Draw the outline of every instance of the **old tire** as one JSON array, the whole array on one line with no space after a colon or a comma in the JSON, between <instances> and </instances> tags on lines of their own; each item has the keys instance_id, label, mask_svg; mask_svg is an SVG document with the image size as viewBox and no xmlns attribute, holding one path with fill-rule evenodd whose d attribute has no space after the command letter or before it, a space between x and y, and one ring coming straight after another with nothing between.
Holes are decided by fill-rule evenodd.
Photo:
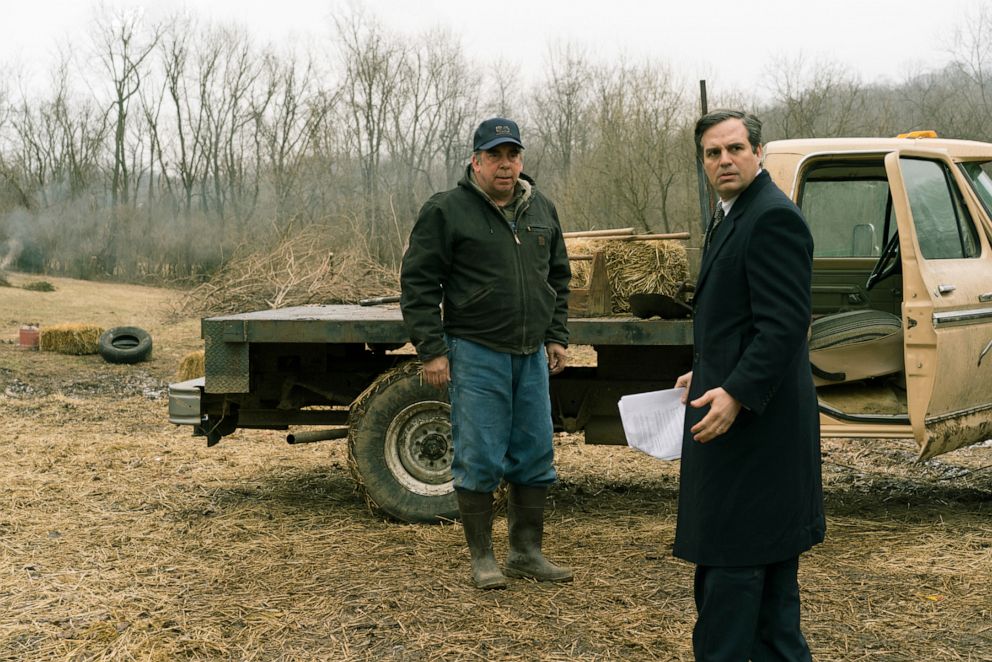
<instances>
[{"instance_id":1,"label":"old tire","mask_svg":"<svg viewBox=\"0 0 992 662\"><path fill-rule=\"evenodd\" d=\"M370 507L400 521L412 523L427 523L456 519L458 511L450 474L452 451L449 401L447 393L420 382L420 362L410 361L383 374L352 403L349 419L349 466Z\"/></svg>"},{"instance_id":2,"label":"old tire","mask_svg":"<svg viewBox=\"0 0 992 662\"><path fill-rule=\"evenodd\" d=\"M141 328L128 326L121 326L106 330L100 337L98 343L99 354L109 363L122 364L132 364L147 360L151 356L152 348L152 339L149 333Z\"/></svg>"}]
</instances>

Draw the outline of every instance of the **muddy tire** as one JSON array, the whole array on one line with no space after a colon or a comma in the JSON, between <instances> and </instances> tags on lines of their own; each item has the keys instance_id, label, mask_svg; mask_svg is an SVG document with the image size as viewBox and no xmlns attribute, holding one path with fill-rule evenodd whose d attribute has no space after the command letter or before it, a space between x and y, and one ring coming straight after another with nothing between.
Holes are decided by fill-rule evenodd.
<instances>
[{"instance_id":1,"label":"muddy tire","mask_svg":"<svg viewBox=\"0 0 992 662\"><path fill-rule=\"evenodd\" d=\"M457 519L458 511L450 473L453 450L451 438L450 407L447 392L421 383L419 362L410 361L383 374L352 403L349 419L349 467L370 508L403 522L426 523Z\"/></svg>"},{"instance_id":2,"label":"muddy tire","mask_svg":"<svg viewBox=\"0 0 992 662\"><path fill-rule=\"evenodd\" d=\"M98 351L102 358L110 363L121 364L132 364L147 360L152 354L152 338L148 332L138 327L122 326L106 330L100 337L98 343Z\"/></svg>"}]
</instances>

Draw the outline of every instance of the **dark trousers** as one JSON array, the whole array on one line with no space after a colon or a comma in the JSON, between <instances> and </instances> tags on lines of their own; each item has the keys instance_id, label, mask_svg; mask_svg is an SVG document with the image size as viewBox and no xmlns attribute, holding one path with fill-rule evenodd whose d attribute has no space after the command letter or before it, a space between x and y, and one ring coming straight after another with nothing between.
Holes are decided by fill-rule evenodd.
<instances>
[{"instance_id":1,"label":"dark trousers","mask_svg":"<svg viewBox=\"0 0 992 662\"><path fill-rule=\"evenodd\" d=\"M697 566L694 585L695 599L698 616L693 632L693 649L697 662L722 662L811 661L811 654L800 629L800 599L797 575L799 562L797 558L767 565L735 567Z\"/></svg>"}]
</instances>

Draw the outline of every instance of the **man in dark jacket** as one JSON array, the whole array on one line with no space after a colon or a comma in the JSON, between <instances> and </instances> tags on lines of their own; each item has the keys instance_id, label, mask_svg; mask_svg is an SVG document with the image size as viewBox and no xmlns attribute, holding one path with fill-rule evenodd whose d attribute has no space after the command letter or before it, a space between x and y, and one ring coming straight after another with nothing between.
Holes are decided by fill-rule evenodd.
<instances>
[{"instance_id":1,"label":"man in dark jacket","mask_svg":"<svg viewBox=\"0 0 992 662\"><path fill-rule=\"evenodd\" d=\"M675 383L688 388L674 556L696 563L695 594L698 618L692 635L696 660L810 660L810 652L800 629L800 605L797 573L799 555L825 538L817 402L808 359L807 334L811 313L812 237L799 210L761 169L761 122L753 116L739 111L713 111L696 122L695 139L709 181L721 199L704 239L704 252L694 297L694 368Z\"/></svg>"},{"instance_id":2,"label":"man in dark jacket","mask_svg":"<svg viewBox=\"0 0 992 662\"><path fill-rule=\"evenodd\" d=\"M569 264L555 207L523 172L523 148L517 124L501 117L483 121L474 134L474 152L464 177L453 190L436 194L424 205L412 231L401 269L401 306L405 322L423 365L423 379L438 388L449 388L454 453L451 472L471 559L473 580L478 588L502 588L507 584L492 551L493 493L503 478L509 483L508 517L510 549L505 567L506 575L548 581L571 581L572 572L547 560L541 551L545 497L556 476L553 464L552 426L548 377L564 369L568 336L566 328Z\"/></svg>"}]
</instances>

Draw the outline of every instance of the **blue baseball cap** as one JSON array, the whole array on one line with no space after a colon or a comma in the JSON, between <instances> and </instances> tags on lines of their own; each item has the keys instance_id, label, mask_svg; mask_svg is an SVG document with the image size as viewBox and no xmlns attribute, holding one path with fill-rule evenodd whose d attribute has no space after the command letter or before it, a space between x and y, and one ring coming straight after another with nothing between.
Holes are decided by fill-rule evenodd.
<instances>
[{"instance_id":1,"label":"blue baseball cap","mask_svg":"<svg viewBox=\"0 0 992 662\"><path fill-rule=\"evenodd\" d=\"M498 117L484 120L475 131L473 143L473 151L483 151L504 143L514 143L523 149L518 126L513 120Z\"/></svg>"}]
</instances>

